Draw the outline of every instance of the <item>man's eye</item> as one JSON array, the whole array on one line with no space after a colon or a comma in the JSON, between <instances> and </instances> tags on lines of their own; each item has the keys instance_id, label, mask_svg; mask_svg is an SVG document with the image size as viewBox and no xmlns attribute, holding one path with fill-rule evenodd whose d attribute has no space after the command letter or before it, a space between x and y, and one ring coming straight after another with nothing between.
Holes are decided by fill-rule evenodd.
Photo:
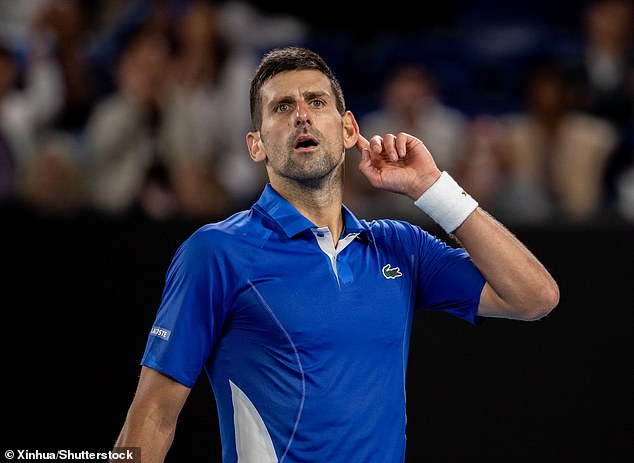
<instances>
[{"instance_id":1,"label":"man's eye","mask_svg":"<svg viewBox=\"0 0 634 463\"><path fill-rule=\"evenodd\" d=\"M287 103L281 103L277 105L276 110L278 112L286 112L290 110L290 105Z\"/></svg>"},{"instance_id":2,"label":"man's eye","mask_svg":"<svg viewBox=\"0 0 634 463\"><path fill-rule=\"evenodd\" d=\"M311 106L318 108L320 108L324 106L324 101L320 100L312 100L311 102Z\"/></svg>"}]
</instances>

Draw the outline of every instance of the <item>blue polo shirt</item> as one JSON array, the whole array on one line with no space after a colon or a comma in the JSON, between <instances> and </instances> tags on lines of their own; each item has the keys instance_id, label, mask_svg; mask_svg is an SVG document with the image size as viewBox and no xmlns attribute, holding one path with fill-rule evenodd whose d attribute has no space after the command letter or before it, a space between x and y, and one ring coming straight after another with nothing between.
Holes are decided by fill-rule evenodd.
<instances>
[{"instance_id":1,"label":"blue polo shirt","mask_svg":"<svg viewBox=\"0 0 634 463\"><path fill-rule=\"evenodd\" d=\"M217 404L224 462L282 462L377 463L404 462L406 447L406 373L412 318L415 310L443 310L475 324L478 301L485 281L464 250L450 247L417 226L398 220L359 221L346 207L342 207L346 232L335 249L328 228L317 228L268 184L257 203L249 210L238 213L221 222L205 225L192 234L178 249L169 268L161 303L141 362L192 388L203 369L210 380Z\"/></svg>"}]
</instances>

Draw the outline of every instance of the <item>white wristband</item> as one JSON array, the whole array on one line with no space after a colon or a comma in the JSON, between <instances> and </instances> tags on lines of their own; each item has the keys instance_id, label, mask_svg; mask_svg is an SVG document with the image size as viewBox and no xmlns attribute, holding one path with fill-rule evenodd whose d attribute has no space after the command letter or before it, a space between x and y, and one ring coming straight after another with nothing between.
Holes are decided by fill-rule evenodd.
<instances>
[{"instance_id":1,"label":"white wristband","mask_svg":"<svg viewBox=\"0 0 634 463\"><path fill-rule=\"evenodd\" d=\"M447 172L443 171L437 181L429 188L415 201L415 205L424 212L444 229L449 234L459 227L470 214L476 209L478 205L477 201L467 194Z\"/></svg>"}]
</instances>

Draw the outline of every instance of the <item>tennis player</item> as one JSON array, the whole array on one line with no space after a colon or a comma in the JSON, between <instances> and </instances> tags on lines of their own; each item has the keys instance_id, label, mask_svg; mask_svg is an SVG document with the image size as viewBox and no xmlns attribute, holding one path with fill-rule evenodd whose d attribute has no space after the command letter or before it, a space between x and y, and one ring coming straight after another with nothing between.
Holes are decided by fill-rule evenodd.
<instances>
[{"instance_id":1,"label":"tennis player","mask_svg":"<svg viewBox=\"0 0 634 463\"><path fill-rule=\"evenodd\" d=\"M282 462L403 463L406 451L406 374L412 318L417 310L440 310L477 325L485 316L530 320L542 318L559 303L558 285L535 256L445 172L440 172L422 141L405 133L362 136L353 114L346 109L340 83L320 56L302 47L274 49L264 56L252 80L250 94L253 129L245 138L252 160L264 163L269 180L258 201L248 210L199 228L179 247L168 270L161 303L147 340L138 386L115 447L141 447L143 463L163 462L173 441L177 419L191 389L203 370L209 378L217 405L224 462L257 463ZM412 223L393 220L360 220L343 203L345 150L356 147L360 154L359 169L374 187L402 194L457 239L460 246L452 247Z\"/></svg>"}]
</instances>

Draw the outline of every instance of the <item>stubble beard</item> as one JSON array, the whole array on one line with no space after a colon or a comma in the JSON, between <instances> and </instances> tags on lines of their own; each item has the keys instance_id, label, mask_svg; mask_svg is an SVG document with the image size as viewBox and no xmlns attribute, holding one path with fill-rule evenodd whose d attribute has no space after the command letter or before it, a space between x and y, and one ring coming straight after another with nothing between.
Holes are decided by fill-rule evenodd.
<instances>
[{"instance_id":1,"label":"stubble beard","mask_svg":"<svg viewBox=\"0 0 634 463\"><path fill-rule=\"evenodd\" d=\"M317 190L337 184L341 186L343 178L343 163L344 155L338 161L328 149L324 149L324 145L320 144L318 148L318 152L305 154L298 153L294 153L294 145L296 136L292 136L287 144L286 149L287 156L281 166L278 168L272 165L267 161L268 165L276 175L282 178L287 182L293 184L297 187L312 190Z\"/></svg>"},{"instance_id":2,"label":"stubble beard","mask_svg":"<svg viewBox=\"0 0 634 463\"><path fill-rule=\"evenodd\" d=\"M338 165L328 152L323 152L318 159L314 159L308 160L311 166L302 165L291 157L287 158L283 170L280 174L287 180L295 183L299 186L310 189L319 189L324 187L335 173Z\"/></svg>"}]
</instances>

